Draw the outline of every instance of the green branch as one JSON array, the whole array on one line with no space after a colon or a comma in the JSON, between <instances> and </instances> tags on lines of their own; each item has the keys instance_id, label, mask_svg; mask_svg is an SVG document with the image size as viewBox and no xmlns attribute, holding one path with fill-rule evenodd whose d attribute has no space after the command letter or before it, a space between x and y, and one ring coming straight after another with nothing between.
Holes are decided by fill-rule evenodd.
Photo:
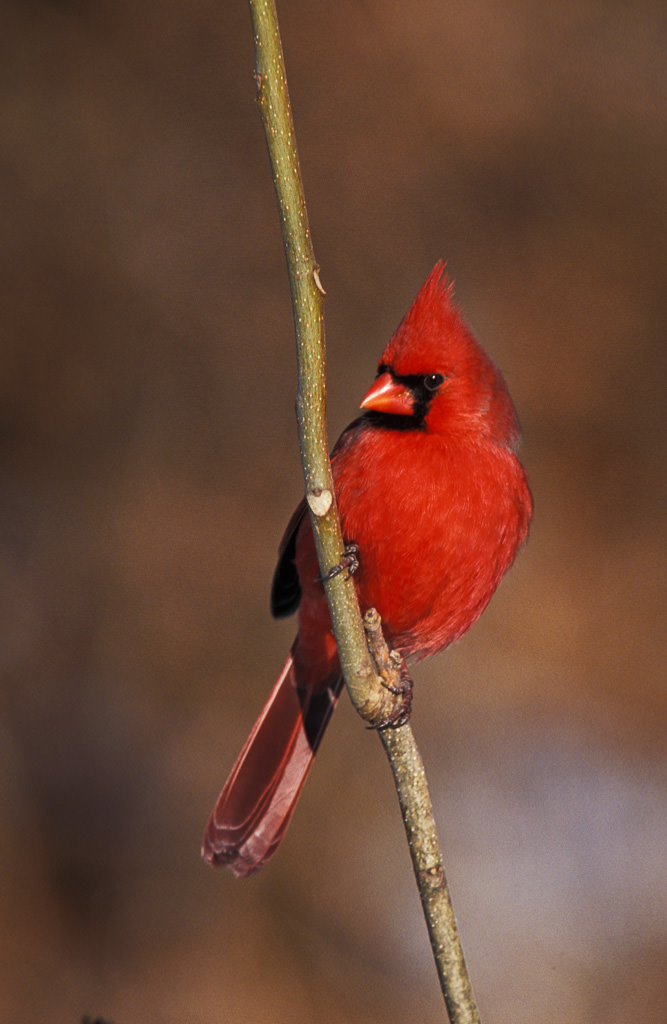
<instances>
[{"instance_id":1,"label":"green branch","mask_svg":"<svg viewBox=\"0 0 667 1024\"><path fill-rule=\"evenodd\" d=\"M343 542L335 502L325 419L326 399L323 292L311 238L294 133L276 10L272 0L249 0L255 43L257 100L266 136L278 206L290 284L297 345L298 386L296 409L306 497L310 510L319 562L323 576L343 558ZM381 721L387 697L375 677L366 646L354 586L342 573L325 583L344 676L355 706L372 720Z\"/></svg>"},{"instance_id":2,"label":"green branch","mask_svg":"<svg viewBox=\"0 0 667 1024\"><path fill-rule=\"evenodd\" d=\"M323 292L312 244L298 158L276 10L273 0L249 0L255 44L257 97L270 157L288 270L296 335L298 372L297 417L306 496L310 512L322 577L343 559L343 541L335 501L326 428ZM479 1022L448 891L423 764L408 724L380 730L380 736L391 763L421 899L447 1009L452 1024L475 1024ZM390 719L397 700L379 674L386 676L387 655L378 614L369 611L366 618L371 658L352 580L342 573L325 582L333 626L346 685L357 710L368 723L375 726Z\"/></svg>"}]
</instances>

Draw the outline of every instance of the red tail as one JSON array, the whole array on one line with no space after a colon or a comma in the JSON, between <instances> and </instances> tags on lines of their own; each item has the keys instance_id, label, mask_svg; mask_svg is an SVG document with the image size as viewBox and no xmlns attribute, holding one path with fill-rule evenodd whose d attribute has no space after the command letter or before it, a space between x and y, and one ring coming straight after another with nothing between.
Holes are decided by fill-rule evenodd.
<instances>
[{"instance_id":1,"label":"red tail","mask_svg":"<svg viewBox=\"0 0 667 1024\"><path fill-rule=\"evenodd\" d=\"M286 830L325 729L336 704L342 683L340 675L331 676L326 687L315 691L297 683L292 649L266 703L227 780L207 824L202 847L202 857L211 864L226 864L239 876L251 875L262 867L275 852Z\"/></svg>"}]
</instances>

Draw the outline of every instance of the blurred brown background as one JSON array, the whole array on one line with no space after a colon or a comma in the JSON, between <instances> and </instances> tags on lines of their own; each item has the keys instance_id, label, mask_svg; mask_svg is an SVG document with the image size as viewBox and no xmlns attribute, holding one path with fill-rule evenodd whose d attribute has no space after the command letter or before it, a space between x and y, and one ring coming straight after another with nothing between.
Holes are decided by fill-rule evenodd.
<instances>
[{"instance_id":1,"label":"blurred brown background","mask_svg":"<svg viewBox=\"0 0 667 1024\"><path fill-rule=\"evenodd\" d=\"M0 554L1 654L0 1020L77 1022L87 1012L121 1023L441 1021L443 1011L382 748L342 702L283 848L265 872L246 884L199 861L199 836L218 790L280 666L294 626L270 621L268 591L276 546L301 489L293 413L294 359L288 290L268 164L254 96L251 32L245 2L4 2L1 7L2 341ZM447 259L466 316L507 377L522 419L537 512L530 543L481 622L455 649L416 670L415 730L427 763L452 890L483 1019L494 1024L664 1022L667 937L665 686L665 43L665 5L617 0L396 3L292 0L280 13L313 233L327 293L331 439L354 414L385 342L438 256Z\"/></svg>"}]
</instances>

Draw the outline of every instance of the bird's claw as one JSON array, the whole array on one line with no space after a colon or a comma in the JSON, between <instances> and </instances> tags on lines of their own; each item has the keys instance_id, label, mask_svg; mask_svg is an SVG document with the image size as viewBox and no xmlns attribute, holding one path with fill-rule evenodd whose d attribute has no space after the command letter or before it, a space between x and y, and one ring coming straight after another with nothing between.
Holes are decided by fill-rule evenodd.
<instances>
[{"instance_id":1,"label":"bird's claw","mask_svg":"<svg viewBox=\"0 0 667 1024\"><path fill-rule=\"evenodd\" d=\"M345 546L343 558L324 575L317 578L319 582L325 582L331 580L342 572L346 571L348 580L360 567L359 552L359 546L354 542Z\"/></svg>"},{"instance_id":2,"label":"bird's claw","mask_svg":"<svg viewBox=\"0 0 667 1024\"><path fill-rule=\"evenodd\" d=\"M393 695L400 698L392 712L382 721L375 725L367 727L380 731L389 728L398 728L406 724L409 720L411 715L413 694L413 681L402 658L401 661L399 683L392 683L381 672L380 677L382 687Z\"/></svg>"},{"instance_id":3,"label":"bird's claw","mask_svg":"<svg viewBox=\"0 0 667 1024\"><path fill-rule=\"evenodd\" d=\"M413 691L413 682L404 659L398 651L389 649L383 633L381 619L376 609L370 607L364 615L364 627L370 654L382 688L399 699L395 701L380 701L381 707L376 706L371 714L364 716L370 723L368 727L379 730L387 728L397 728L406 724L411 714Z\"/></svg>"}]
</instances>

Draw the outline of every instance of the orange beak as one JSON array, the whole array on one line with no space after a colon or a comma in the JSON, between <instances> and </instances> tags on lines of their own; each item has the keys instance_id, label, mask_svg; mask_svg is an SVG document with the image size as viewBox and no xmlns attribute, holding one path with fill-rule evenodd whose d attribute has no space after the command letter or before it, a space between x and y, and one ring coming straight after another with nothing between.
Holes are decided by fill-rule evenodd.
<instances>
[{"instance_id":1,"label":"orange beak","mask_svg":"<svg viewBox=\"0 0 667 1024\"><path fill-rule=\"evenodd\" d=\"M414 398L410 390L403 384L397 382L389 372L385 372L376 379L360 404L360 408L397 415L412 415L414 411Z\"/></svg>"}]
</instances>

